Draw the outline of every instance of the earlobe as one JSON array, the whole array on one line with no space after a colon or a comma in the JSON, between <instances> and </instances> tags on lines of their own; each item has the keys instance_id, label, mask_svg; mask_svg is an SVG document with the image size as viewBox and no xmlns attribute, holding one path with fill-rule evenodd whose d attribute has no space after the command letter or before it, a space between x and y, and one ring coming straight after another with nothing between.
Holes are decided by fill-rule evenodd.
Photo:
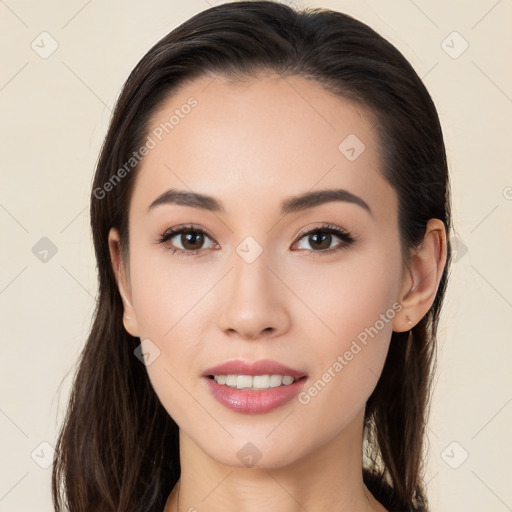
<instances>
[{"instance_id":1,"label":"earlobe","mask_svg":"<svg viewBox=\"0 0 512 512\"><path fill-rule=\"evenodd\" d=\"M427 225L423 241L413 252L401 292L401 300L402 310L395 316L392 329L396 332L404 332L409 330L423 318L433 304L444 269L446 263L447 253L446 230L443 222L438 219L430 219Z\"/></svg>"},{"instance_id":2,"label":"earlobe","mask_svg":"<svg viewBox=\"0 0 512 512\"><path fill-rule=\"evenodd\" d=\"M139 337L139 329L132 301L131 289L128 270L126 267L126 263L123 258L121 252L119 234L115 228L111 228L108 237L108 243L113 271L116 278L117 285L123 304L124 311L123 320L123 324L126 331L134 337Z\"/></svg>"}]
</instances>

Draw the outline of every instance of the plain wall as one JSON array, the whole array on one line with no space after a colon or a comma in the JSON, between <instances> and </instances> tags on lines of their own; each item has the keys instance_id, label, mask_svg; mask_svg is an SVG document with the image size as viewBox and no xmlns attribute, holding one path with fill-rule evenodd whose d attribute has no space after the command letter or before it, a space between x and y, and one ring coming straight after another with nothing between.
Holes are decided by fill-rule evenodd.
<instances>
[{"instance_id":1,"label":"plain wall","mask_svg":"<svg viewBox=\"0 0 512 512\"><path fill-rule=\"evenodd\" d=\"M0 307L2 336L0 406L0 511L51 511L50 481L51 467L46 468L63 414L76 361L89 331L97 283L87 209L92 175L114 102L131 69L155 42L190 16L220 2L194 0L133 2L108 0L58 2L6 0L0 3L0 137L1 145L0 176ZM300 6L328 7L345 12L369 24L401 50L422 77L437 106L445 136L453 190L453 204L458 246L439 335L439 361L429 428L428 490L434 512L480 511L497 512L512 510L511 461L512 393L511 379L512 275L511 269L512 167L512 76L510 62L512 46L512 3L506 0L450 1L390 0L352 1L293 2ZM59 47L49 56L53 44ZM40 261L45 249L47 261Z\"/></svg>"}]
</instances>

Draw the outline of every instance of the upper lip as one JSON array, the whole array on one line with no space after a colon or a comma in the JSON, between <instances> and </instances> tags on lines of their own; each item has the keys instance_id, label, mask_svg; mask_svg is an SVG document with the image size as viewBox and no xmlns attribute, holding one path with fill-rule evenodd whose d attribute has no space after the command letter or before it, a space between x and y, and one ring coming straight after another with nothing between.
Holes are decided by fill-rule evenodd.
<instances>
[{"instance_id":1,"label":"upper lip","mask_svg":"<svg viewBox=\"0 0 512 512\"><path fill-rule=\"evenodd\" d=\"M287 375L292 377L295 379L299 379L307 375L306 373L286 366L276 361L266 359L254 362L249 362L241 360L232 360L209 368L203 372L203 376L224 375L231 375L235 374L240 375L248 375L252 376L261 375Z\"/></svg>"}]
</instances>

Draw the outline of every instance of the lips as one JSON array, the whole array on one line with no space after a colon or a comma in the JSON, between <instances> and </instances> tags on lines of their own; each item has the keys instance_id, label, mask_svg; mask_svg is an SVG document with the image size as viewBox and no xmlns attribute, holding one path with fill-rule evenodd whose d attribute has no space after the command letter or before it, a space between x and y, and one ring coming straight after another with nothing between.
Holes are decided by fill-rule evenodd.
<instances>
[{"instance_id":1,"label":"lips","mask_svg":"<svg viewBox=\"0 0 512 512\"><path fill-rule=\"evenodd\" d=\"M217 401L227 408L238 413L259 414L269 412L290 402L304 387L308 379L307 374L303 371L292 368L272 360L263 360L251 363L240 360L234 360L209 368L203 372L203 377L206 388ZM274 376L293 377L294 382L290 383L283 378L282 385L279 381L275 387L268 383L262 386L256 386L264 389L247 388L245 380L255 376L264 376L273 378ZM220 376L233 376L238 375L237 387L233 387L216 381L220 380ZM244 382L240 387L241 378Z\"/></svg>"},{"instance_id":2,"label":"lips","mask_svg":"<svg viewBox=\"0 0 512 512\"><path fill-rule=\"evenodd\" d=\"M308 375L305 372L286 366L276 361L266 359L258 361L252 363L241 360L236 360L228 361L205 370L202 375L205 377L210 377L216 375L248 375L252 376L261 375L287 375L292 377L297 380Z\"/></svg>"}]
</instances>

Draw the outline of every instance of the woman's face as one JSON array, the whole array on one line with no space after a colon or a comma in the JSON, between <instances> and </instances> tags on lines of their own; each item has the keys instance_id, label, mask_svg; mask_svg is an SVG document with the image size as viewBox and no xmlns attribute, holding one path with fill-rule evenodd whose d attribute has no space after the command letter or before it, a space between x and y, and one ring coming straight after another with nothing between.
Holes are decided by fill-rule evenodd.
<instances>
[{"instance_id":1,"label":"woman's face","mask_svg":"<svg viewBox=\"0 0 512 512\"><path fill-rule=\"evenodd\" d=\"M375 127L364 110L325 91L319 84L297 77L261 76L243 83L227 83L220 77L207 76L189 83L168 99L151 121L146 154L138 170L129 212L129 281L124 290L127 329L141 338L150 380L164 407L179 426L205 453L221 463L242 467L248 451L259 466L274 467L288 464L356 430L349 427L361 423L364 405L375 386L384 363L404 283L395 192L381 175ZM232 388L203 375L211 367L236 360L250 363L268 359L296 370L301 378L290 395L285 385L260 391ZM272 379L235 379L234 385L268 386ZM336 194L318 196L316 201L299 201L297 197L326 190L344 190ZM169 191L210 197L206 200L172 195ZM279 369L262 368L255 374L280 374ZM189 229L182 234L165 233L185 225ZM342 230L338 234L321 226ZM245 373L231 369L223 373Z\"/></svg>"}]
</instances>

